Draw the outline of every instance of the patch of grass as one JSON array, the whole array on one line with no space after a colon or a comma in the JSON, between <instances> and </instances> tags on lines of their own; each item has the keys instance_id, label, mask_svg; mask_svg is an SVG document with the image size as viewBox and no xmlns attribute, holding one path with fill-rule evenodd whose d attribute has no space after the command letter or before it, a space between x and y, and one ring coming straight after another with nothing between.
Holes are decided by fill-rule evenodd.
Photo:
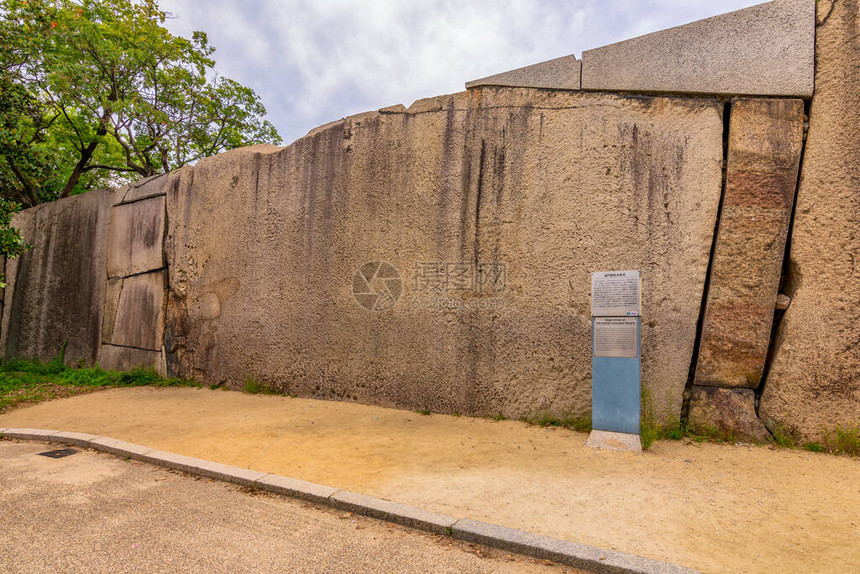
<instances>
[{"instance_id":1,"label":"patch of grass","mask_svg":"<svg viewBox=\"0 0 860 574\"><path fill-rule=\"evenodd\" d=\"M244 380L243 387L244 392L251 394L259 394L263 393L264 385L255 379L250 377L249 377Z\"/></svg>"},{"instance_id":2,"label":"patch of grass","mask_svg":"<svg viewBox=\"0 0 860 574\"><path fill-rule=\"evenodd\" d=\"M676 416L668 414L662 417L662 422L658 422L655 413L655 409L650 391L646 386L642 384L641 393L641 403L642 413L640 423L640 437L642 442L643 450L648 450L656 440L679 440L689 435L686 428Z\"/></svg>"},{"instance_id":3,"label":"patch of grass","mask_svg":"<svg viewBox=\"0 0 860 574\"><path fill-rule=\"evenodd\" d=\"M773 442L778 446L789 448L794 448L796 445L796 441L794 437L784 426L778 425L772 433Z\"/></svg>"},{"instance_id":4,"label":"patch of grass","mask_svg":"<svg viewBox=\"0 0 860 574\"><path fill-rule=\"evenodd\" d=\"M842 428L839 424L833 429L825 429L825 436L824 440L826 448L835 454L846 454L852 456L860 456L860 424Z\"/></svg>"},{"instance_id":5,"label":"patch of grass","mask_svg":"<svg viewBox=\"0 0 860 574\"><path fill-rule=\"evenodd\" d=\"M649 388L643 384L641 388L641 404L640 437L642 441L643 450L648 450L656 440L680 440L686 437L692 437L685 425L677 416L667 411L658 417L655 411L654 401ZM699 442L703 442L708 438L702 438Z\"/></svg>"},{"instance_id":6,"label":"patch of grass","mask_svg":"<svg viewBox=\"0 0 860 574\"><path fill-rule=\"evenodd\" d=\"M528 424L544 427L560 427L565 428L579 432L590 432L592 422L590 415L583 415L579 416L571 415L564 415L560 417L547 413L543 413L532 417L523 417L519 420Z\"/></svg>"},{"instance_id":7,"label":"patch of grass","mask_svg":"<svg viewBox=\"0 0 860 574\"><path fill-rule=\"evenodd\" d=\"M416 413L421 415L428 416L432 414L432 410L424 408L426 409L419 409L415 411Z\"/></svg>"},{"instance_id":8,"label":"patch of grass","mask_svg":"<svg viewBox=\"0 0 860 574\"><path fill-rule=\"evenodd\" d=\"M22 404L31 404L55 398L90 392L100 388L150 385L159 386L201 386L197 383L189 380L161 377L154 370L139 368L124 372L108 371L96 366L92 367L68 366L63 364L64 349L58 357L48 362L19 360L11 360L0 364L0 412Z\"/></svg>"},{"instance_id":9,"label":"patch of grass","mask_svg":"<svg viewBox=\"0 0 860 574\"><path fill-rule=\"evenodd\" d=\"M809 442L804 445L804 447L807 451L814 452L824 452L825 449L824 446L819 443L815 442Z\"/></svg>"},{"instance_id":10,"label":"patch of grass","mask_svg":"<svg viewBox=\"0 0 860 574\"><path fill-rule=\"evenodd\" d=\"M494 421L502 421L507 420L507 417L501 413L499 413L495 415L490 415L488 418Z\"/></svg>"},{"instance_id":11,"label":"patch of grass","mask_svg":"<svg viewBox=\"0 0 860 574\"><path fill-rule=\"evenodd\" d=\"M277 395L286 396L286 393L284 393L275 388L252 377L247 377L243 384L243 391L252 394Z\"/></svg>"}]
</instances>

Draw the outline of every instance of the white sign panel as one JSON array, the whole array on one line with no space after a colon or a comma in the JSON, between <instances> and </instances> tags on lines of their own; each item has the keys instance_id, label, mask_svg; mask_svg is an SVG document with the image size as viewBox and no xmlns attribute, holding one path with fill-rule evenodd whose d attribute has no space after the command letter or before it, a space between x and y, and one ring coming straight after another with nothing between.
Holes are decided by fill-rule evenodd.
<instances>
[{"instance_id":1,"label":"white sign panel","mask_svg":"<svg viewBox=\"0 0 860 574\"><path fill-rule=\"evenodd\" d=\"M625 316L634 317L640 315L640 275L639 271L592 272L592 291L591 304L592 316L598 317L615 316Z\"/></svg>"},{"instance_id":2,"label":"white sign panel","mask_svg":"<svg viewBox=\"0 0 860 574\"><path fill-rule=\"evenodd\" d=\"M636 358L638 355L638 346L637 325L638 319L623 317L594 317L594 357Z\"/></svg>"}]
</instances>

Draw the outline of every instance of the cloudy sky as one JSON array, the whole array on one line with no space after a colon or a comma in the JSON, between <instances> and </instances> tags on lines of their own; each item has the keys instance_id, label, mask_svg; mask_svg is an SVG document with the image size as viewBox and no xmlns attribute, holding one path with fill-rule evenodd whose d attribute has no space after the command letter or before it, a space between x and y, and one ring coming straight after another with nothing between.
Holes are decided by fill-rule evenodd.
<instances>
[{"instance_id":1,"label":"cloudy sky","mask_svg":"<svg viewBox=\"0 0 860 574\"><path fill-rule=\"evenodd\" d=\"M268 116L287 144L321 124L357 113L399 103L407 106L416 99L461 91L465 81L570 54L581 56L583 50L758 4L761 0L478 0L197 0L162 0L159 5L174 16L167 24L172 33L189 37L192 30L204 30L215 49L216 71L256 90L268 110Z\"/></svg>"}]
</instances>

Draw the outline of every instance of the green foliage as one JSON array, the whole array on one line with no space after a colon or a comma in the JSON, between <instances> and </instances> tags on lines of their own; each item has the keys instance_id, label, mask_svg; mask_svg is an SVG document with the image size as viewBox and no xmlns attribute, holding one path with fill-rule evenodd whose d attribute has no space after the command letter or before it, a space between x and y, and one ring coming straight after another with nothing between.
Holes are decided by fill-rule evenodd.
<instances>
[{"instance_id":1,"label":"green foliage","mask_svg":"<svg viewBox=\"0 0 860 574\"><path fill-rule=\"evenodd\" d=\"M789 448L794 448L797 442L791 432L782 425L777 425L772 434L774 443L779 446Z\"/></svg>"},{"instance_id":2,"label":"green foliage","mask_svg":"<svg viewBox=\"0 0 860 574\"><path fill-rule=\"evenodd\" d=\"M809 442L804 445L805 449L811 452L824 452L825 448L820 443L814 442Z\"/></svg>"},{"instance_id":3,"label":"green foliage","mask_svg":"<svg viewBox=\"0 0 860 574\"><path fill-rule=\"evenodd\" d=\"M507 420L507 417L501 413L498 413L498 414L487 417L494 421L502 421Z\"/></svg>"},{"instance_id":4,"label":"green foliage","mask_svg":"<svg viewBox=\"0 0 860 574\"><path fill-rule=\"evenodd\" d=\"M0 196L0 256L8 258L13 258L18 256L30 247L24 242L19 230L11 227L11 221L13 213L20 209L20 205L6 199ZM6 288L4 275L0 272L0 289Z\"/></svg>"},{"instance_id":5,"label":"green foliage","mask_svg":"<svg viewBox=\"0 0 860 574\"><path fill-rule=\"evenodd\" d=\"M851 456L860 456L860 425L844 427L838 425L833 429L825 429L825 436L824 441L827 449L836 454L847 454Z\"/></svg>"},{"instance_id":6,"label":"green foliage","mask_svg":"<svg viewBox=\"0 0 860 574\"><path fill-rule=\"evenodd\" d=\"M214 73L213 50L203 32L194 32L191 39L174 36L163 26L166 16L155 0L0 0L0 195L27 207L49 200L174 169L225 150L249 144L281 141L274 127L263 119L266 110L253 90Z\"/></svg>"},{"instance_id":7,"label":"green foliage","mask_svg":"<svg viewBox=\"0 0 860 574\"><path fill-rule=\"evenodd\" d=\"M419 409L415 411L416 413L421 415L428 416L432 414L432 410L424 408L426 409Z\"/></svg>"},{"instance_id":8,"label":"green foliage","mask_svg":"<svg viewBox=\"0 0 860 574\"><path fill-rule=\"evenodd\" d=\"M545 412L539 415L528 417L522 417L520 420L529 424L545 427L560 427L565 428L579 432L589 432L591 429L591 419L590 415L574 416L576 415L565 415L558 417Z\"/></svg>"},{"instance_id":9,"label":"green foliage","mask_svg":"<svg viewBox=\"0 0 860 574\"><path fill-rule=\"evenodd\" d=\"M86 392L97 388L112 387L124 387L148 385L161 386L187 386L200 387L198 383L189 380L173 378L163 378L151 369L139 368L124 372L108 371L96 366L91 368L65 366L62 351L59 356L48 362L17 360L11 360L0 364L0 411L22 403L34 403L53 398Z\"/></svg>"},{"instance_id":10,"label":"green foliage","mask_svg":"<svg viewBox=\"0 0 860 574\"><path fill-rule=\"evenodd\" d=\"M261 382L252 377L247 377L243 384L244 391L250 394L279 395L284 395L286 394L269 385Z\"/></svg>"},{"instance_id":11,"label":"green foliage","mask_svg":"<svg viewBox=\"0 0 860 574\"><path fill-rule=\"evenodd\" d=\"M665 414L659 422L656 418L652 395L649 388L642 384L641 393L642 416L640 423L640 437L642 442L643 450L648 450L656 440L679 440L688 434L686 428L678 418L671 414Z\"/></svg>"}]
</instances>

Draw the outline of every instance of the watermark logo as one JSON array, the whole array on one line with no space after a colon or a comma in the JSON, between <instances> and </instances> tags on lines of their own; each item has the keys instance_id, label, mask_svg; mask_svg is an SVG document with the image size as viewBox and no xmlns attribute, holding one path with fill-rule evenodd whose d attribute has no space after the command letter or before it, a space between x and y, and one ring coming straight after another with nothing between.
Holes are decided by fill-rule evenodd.
<instances>
[{"instance_id":1,"label":"watermark logo","mask_svg":"<svg viewBox=\"0 0 860 574\"><path fill-rule=\"evenodd\" d=\"M414 281L413 288L416 294L412 299L411 304L412 309L445 312L468 310L497 310L503 307L505 301L497 295L505 291L507 280L507 268L505 262L482 262L461 261L457 262L416 262L414 266Z\"/></svg>"},{"instance_id":2,"label":"watermark logo","mask_svg":"<svg viewBox=\"0 0 860 574\"><path fill-rule=\"evenodd\" d=\"M360 266L356 271L353 277L352 289L354 298L357 303L369 311L378 312L390 309L396 304L403 291L403 282L397 269L392 265L383 261L371 261Z\"/></svg>"},{"instance_id":3,"label":"watermark logo","mask_svg":"<svg viewBox=\"0 0 860 574\"><path fill-rule=\"evenodd\" d=\"M507 268L505 262L461 262L416 262L414 270L414 290L418 292L433 293L460 292L470 292L477 294L497 293L505 290L507 278Z\"/></svg>"}]
</instances>

